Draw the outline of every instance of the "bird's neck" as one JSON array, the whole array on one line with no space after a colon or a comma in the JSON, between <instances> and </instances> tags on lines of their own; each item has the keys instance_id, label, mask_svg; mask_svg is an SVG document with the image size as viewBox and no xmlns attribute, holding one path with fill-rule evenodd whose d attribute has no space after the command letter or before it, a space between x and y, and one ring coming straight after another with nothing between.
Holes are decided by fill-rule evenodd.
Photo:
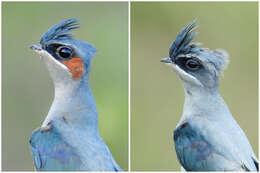
<instances>
[{"instance_id":1,"label":"bird's neck","mask_svg":"<svg viewBox=\"0 0 260 173\"><path fill-rule=\"evenodd\" d=\"M55 84L55 96L50 110L42 126L46 126L49 122L54 121L58 121L69 125L76 128L87 128L88 131L93 131L93 132L97 131L98 121L96 105L95 101L88 83L88 76L80 80L75 80L73 79L65 84Z\"/></svg>"},{"instance_id":2,"label":"bird's neck","mask_svg":"<svg viewBox=\"0 0 260 173\"><path fill-rule=\"evenodd\" d=\"M203 88L191 91L185 90L185 100L182 119L184 119L188 118L192 116L198 116L208 118L220 118L221 115L226 115L230 114L229 110L225 102L219 93L218 89L210 90L206 90Z\"/></svg>"}]
</instances>

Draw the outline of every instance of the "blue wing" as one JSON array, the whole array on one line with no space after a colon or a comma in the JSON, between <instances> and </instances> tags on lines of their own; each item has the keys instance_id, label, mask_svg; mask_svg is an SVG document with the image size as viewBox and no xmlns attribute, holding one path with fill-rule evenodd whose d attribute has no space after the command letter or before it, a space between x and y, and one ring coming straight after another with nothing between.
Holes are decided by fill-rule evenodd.
<instances>
[{"instance_id":1,"label":"blue wing","mask_svg":"<svg viewBox=\"0 0 260 173\"><path fill-rule=\"evenodd\" d=\"M186 171L239 171L237 170L244 171L248 171L249 169L245 164L234 159L232 159L231 152L232 149L228 150L225 148L221 148L221 150L226 153L224 154L218 149L205 139L202 132L198 131L198 129L194 129L188 122L184 123L175 130L174 133L175 148L179 161Z\"/></svg>"},{"instance_id":2,"label":"blue wing","mask_svg":"<svg viewBox=\"0 0 260 173\"><path fill-rule=\"evenodd\" d=\"M31 136L30 140L30 144L31 150L33 156L34 164L37 170L42 171L60 171L79 170L80 168L81 162L79 156L74 152L72 147L67 144L57 130L53 125L51 125L49 130L43 131L42 132L39 128L35 130L34 131Z\"/></svg>"}]
</instances>

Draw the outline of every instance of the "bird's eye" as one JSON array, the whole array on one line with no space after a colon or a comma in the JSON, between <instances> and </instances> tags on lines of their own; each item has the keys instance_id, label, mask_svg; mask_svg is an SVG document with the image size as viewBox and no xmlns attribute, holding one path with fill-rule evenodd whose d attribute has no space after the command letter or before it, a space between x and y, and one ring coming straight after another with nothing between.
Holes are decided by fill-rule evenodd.
<instances>
[{"instance_id":1,"label":"bird's eye","mask_svg":"<svg viewBox=\"0 0 260 173\"><path fill-rule=\"evenodd\" d=\"M200 68L200 63L197 61L193 59L190 59L186 61L185 66L189 69L193 71L194 71Z\"/></svg>"},{"instance_id":2,"label":"bird's eye","mask_svg":"<svg viewBox=\"0 0 260 173\"><path fill-rule=\"evenodd\" d=\"M58 56L63 59L67 59L71 57L73 52L71 48L66 46L62 46L58 48L56 53L57 53Z\"/></svg>"}]
</instances>

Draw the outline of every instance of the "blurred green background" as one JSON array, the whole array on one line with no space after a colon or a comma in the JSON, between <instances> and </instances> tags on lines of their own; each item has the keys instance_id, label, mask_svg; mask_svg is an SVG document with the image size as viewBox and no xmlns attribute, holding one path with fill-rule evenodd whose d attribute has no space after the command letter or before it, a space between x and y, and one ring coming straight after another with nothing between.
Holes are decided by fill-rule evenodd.
<instances>
[{"instance_id":1,"label":"blurred green background","mask_svg":"<svg viewBox=\"0 0 260 173\"><path fill-rule=\"evenodd\" d=\"M57 3L47 2L2 2L2 92L3 96L2 109L2 168L4 171L33 170L33 163L29 148L29 138L32 132L35 128L40 126L48 112L54 95L54 89L47 70L37 54L30 50L28 46L39 42L41 36L50 27L56 23L69 18L81 18L81 28L77 30L73 31L76 39L84 40L89 42L99 50L92 63L92 70L90 76L90 85L96 100L99 114L99 127L101 135L109 147L117 162L124 170L128 170L128 58L128 2L87 2L77 3L63 2Z\"/></svg>"},{"instance_id":2,"label":"blurred green background","mask_svg":"<svg viewBox=\"0 0 260 173\"><path fill-rule=\"evenodd\" d=\"M132 2L131 5L131 170L140 171L180 171L180 166L175 153L172 136L173 130L181 117L184 99L184 94L182 86L176 75L171 68L160 62L160 58L168 56L169 47L179 31L196 17L199 27L196 31L200 32L194 40L203 43L202 47L208 47L212 49L221 48L227 50L230 55L230 64L220 82L220 91L228 105L233 115L247 135L257 156L258 154L258 2Z\"/></svg>"}]
</instances>

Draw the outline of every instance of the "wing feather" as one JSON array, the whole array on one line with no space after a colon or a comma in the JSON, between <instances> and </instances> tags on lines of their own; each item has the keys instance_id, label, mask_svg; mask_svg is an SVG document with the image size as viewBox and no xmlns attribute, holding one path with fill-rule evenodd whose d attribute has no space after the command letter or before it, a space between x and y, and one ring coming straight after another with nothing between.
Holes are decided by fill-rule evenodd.
<instances>
[{"instance_id":1,"label":"wing feather","mask_svg":"<svg viewBox=\"0 0 260 173\"><path fill-rule=\"evenodd\" d=\"M35 166L37 170L46 170L50 171L67 170L79 170L80 168L81 162L79 156L75 153L73 148L67 143L63 139L59 132L57 130L53 125L49 130L45 131L41 131L39 128L34 131L31 136L30 140L30 144L31 150L33 157Z\"/></svg>"},{"instance_id":2,"label":"wing feather","mask_svg":"<svg viewBox=\"0 0 260 173\"><path fill-rule=\"evenodd\" d=\"M186 122L179 126L174 132L175 149L179 160L181 164L186 171L241 171L245 171L250 170L246 163L238 162L239 158L235 159L232 159L233 157L231 153L227 148L223 148L223 152L221 152L208 141L204 138L203 133L196 129L189 123Z\"/></svg>"}]
</instances>

